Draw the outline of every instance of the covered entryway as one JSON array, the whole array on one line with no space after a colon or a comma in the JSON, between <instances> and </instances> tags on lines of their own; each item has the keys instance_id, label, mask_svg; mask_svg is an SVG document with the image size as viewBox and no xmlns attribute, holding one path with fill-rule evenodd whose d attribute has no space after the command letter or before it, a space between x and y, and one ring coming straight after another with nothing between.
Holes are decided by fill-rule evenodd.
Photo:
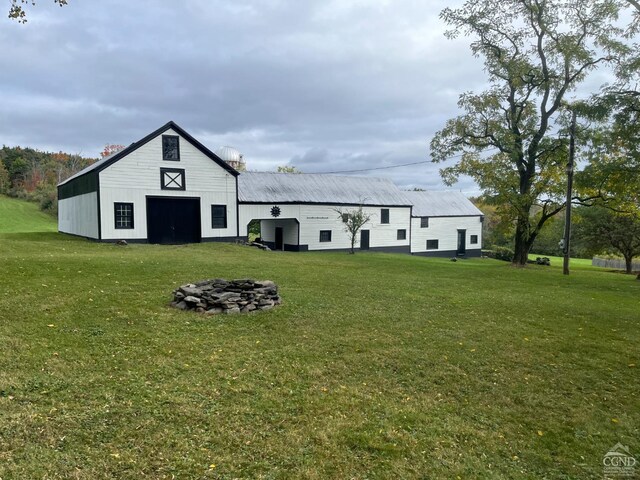
<instances>
[{"instance_id":1,"label":"covered entryway","mask_svg":"<svg viewBox=\"0 0 640 480\"><path fill-rule=\"evenodd\" d=\"M147 197L147 237L149 243L160 244L173 244L196 243L201 242L201 221L200 198L162 197Z\"/></svg>"}]
</instances>

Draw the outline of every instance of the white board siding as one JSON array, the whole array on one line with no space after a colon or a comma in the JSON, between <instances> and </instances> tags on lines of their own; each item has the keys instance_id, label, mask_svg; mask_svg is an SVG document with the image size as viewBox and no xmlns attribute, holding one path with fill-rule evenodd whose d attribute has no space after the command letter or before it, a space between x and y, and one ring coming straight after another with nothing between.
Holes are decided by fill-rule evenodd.
<instances>
[{"instance_id":1,"label":"white board siding","mask_svg":"<svg viewBox=\"0 0 640 480\"><path fill-rule=\"evenodd\" d=\"M280 219L296 219L300 223L299 236L299 245L305 245L311 250L346 249L351 247L348 235L344 230L344 225L336 209L342 209L345 213L358 207L338 207L326 205L293 204L295 205L278 205L281 211ZM382 207L363 207L365 213L370 214L373 218L362 228L370 230L370 248L409 247L410 243L410 207L390 207L389 224L381 224L380 212ZM253 219L275 220L271 213L271 208L276 204L240 204L240 236L247 236L247 224ZM261 222L262 230L266 227L268 231L261 231L262 237L267 241L273 241L274 229L276 225L271 222ZM331 230L332 242L319 242L320 230ZM406 240L397 240L397 229L406 229ZM286 234L293 228L285 228L283 232L285 236L285 243L290 244ZM358 238L357 247L359 244L359 234Z\"/></svg>"},{"instance_id":2,"label":"white board siding","mask_svg":"<svg viewBox=\"0 0 640 480\"><path fill-rule=\"evenodd\" d=\"M218 165L192 145L184 138L180 137L180 161L162 161L162 134L99 173L102 232L102 238L106 240L129 239L147 239L146 196L200 198L202 238L235 237L237 233L236 202L236 178ZM176 168L185 170L185 183L186 187L185 191L165 190L161 189L160 180L160 168ZM114 204L119 202L134 203L134 229L115 229L114 218ZM227 205L227 229L213 229L211 223L211 205ZM163 135L179 135L169 128Z\"/></svg>"},{"instance_id":3,"label":"white board siding","mask_svg":"<svg viewBox=\"0 0 640 480\"><path fill-rule=\"evenodd\" d=\"M97 191L85 194L76 196L60 200L58 204L58 230L61 232L97 239L99 235L98 218Z\"/></svg>"},{"instance_id":4,"label":"white board siding","mask_svg":"<svg viewBox=\"0 0 640 480\"><path fill-rule=\"evenodd\" d=\"M482 224L480 215L470 217L429 217L429 227L425 228L421 228L421 218L412 218L411 253L423 253L421 252L434 253L448 251L455 251L457 248L458 230L466 230L466 250L480 249L482 244ZM426 245L427 240L431 240L436 238L439 242L439 246L438 250L427 250ZM470 244L470 238L473 234L478 236L478 244Z\"/></svg>"}]
</instances>

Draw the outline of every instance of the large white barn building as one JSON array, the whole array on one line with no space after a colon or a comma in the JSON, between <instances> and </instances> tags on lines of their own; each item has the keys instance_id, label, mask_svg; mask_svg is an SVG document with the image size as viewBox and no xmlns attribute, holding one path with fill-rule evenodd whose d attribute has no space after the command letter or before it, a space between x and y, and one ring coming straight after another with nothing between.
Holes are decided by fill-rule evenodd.
<instances>
[{"instance_id":1,"label":"large white barn building","mask_svg":"<svg viewBox=\"0 0 640 480\"><path fill-rule=\"evenodd\" d=\"M360 206L372 217L361 230L357 243L358 249L398 252L438 256L480 256L483 214L463 195L453 192L404 192L389 180L378 178L312 174L245 172L240 173L173 122L169 123L124 149L91 165L58 185L60 232L108 242L120 240L154 243L189 243L205 241L231 241L247 239L249 222L260 220L262 240L276 250L308 251L315 250L346 250L350 245L341 214Z\"/></svg>"}]
</instances>

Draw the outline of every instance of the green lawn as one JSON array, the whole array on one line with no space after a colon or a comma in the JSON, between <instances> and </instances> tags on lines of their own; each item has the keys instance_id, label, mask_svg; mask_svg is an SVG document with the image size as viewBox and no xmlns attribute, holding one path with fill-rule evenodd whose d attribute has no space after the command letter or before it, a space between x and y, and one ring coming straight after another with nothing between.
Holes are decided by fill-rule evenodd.
<instances>
[{"instance_id":1,"label":"green lawn","mask_svg":"<svg viewBox=\"0 0 640 480\"><path fill-rule=\"evenodd\" d=\"M2 217L0 238L0 479L212 478L371 479L411 478L562 479L602 478L602 456L618 441L640 454L640 334L639 283L635 277L591 269L576 269L569 278L561 275L561 266L517 268L491 259L458 261L383 254L280 253L224 244L165 246L99 244L58 234L50 223L43 223L44 233L17 233L18 227ZM284 305L267 313L208 318L167 308L172 288L189 281L215 277L274 279L281 287ZM0 200L0 213L15 211ZM32 227L35 221L21 216Z\"/></svg>"},{"instance_id":2,"label":"green lawn","mask_svg":"<svg viewBox=\"0 0 640 480\"><path fill-rule=\"evenodd\" d=\"M574 268L602 268L592 266L592 262L591 259L577 258L571 258L569 263L570 271ZM539 257L545 257L549 258L552 266L558 266L562 269L564 258L560 256L551 256L539 254L529 254L529 259L534 260Z\"/></svg>"},{"instance_id":3,"label":"green lawn","mask_svg":"<svg viewBox=\"0 0 640 480\"><path fill-rule=\"evenodd\" d=\"M57 226L53 218L49 215L39 210L36 204L16 199L10 198L0 195L0 233L50 232L57 232Z\"/></svg>"}]
</instances>

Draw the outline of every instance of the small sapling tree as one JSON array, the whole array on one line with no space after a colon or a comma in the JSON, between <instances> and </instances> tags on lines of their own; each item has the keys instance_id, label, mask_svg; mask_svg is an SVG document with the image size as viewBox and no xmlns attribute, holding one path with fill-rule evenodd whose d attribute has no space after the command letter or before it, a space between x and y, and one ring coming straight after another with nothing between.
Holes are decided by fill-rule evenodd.
<instances>
[{"instance_id":1,"label":"small sapling tree","mask_svg":"<svg viewBox=\"0 0 640 480\"><path fill-rule=\"evenodd\" d=\"M358 235L363 226L371 220L372 214L365 213L361 204L358 208L349 210L338 209L334 210L339 214L339 218L344 222L344 231L348 234L350 242L350 254L355 254L355 245L357 241Z\"/></svg>"}]
</instances>

